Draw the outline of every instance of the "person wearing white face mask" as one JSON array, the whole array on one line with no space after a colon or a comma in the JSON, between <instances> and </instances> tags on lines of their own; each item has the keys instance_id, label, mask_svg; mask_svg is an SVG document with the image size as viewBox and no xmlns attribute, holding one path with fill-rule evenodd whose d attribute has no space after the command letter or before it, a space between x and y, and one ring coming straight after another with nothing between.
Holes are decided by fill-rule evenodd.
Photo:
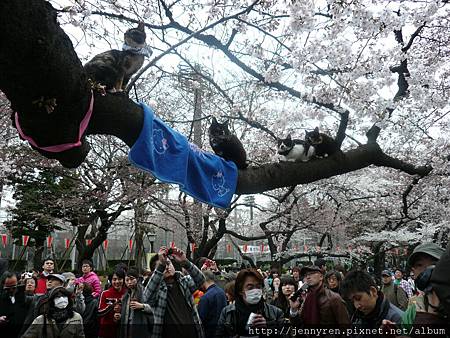
<instances>
[{"instance_id":1,"label":"person wearing white face mask","mask_svg":"<svg viewBox=\"0 0 450 338\"><path fill-rule=\"evenodd\" d=\"M262 296L263 278L256 269L244 269L239 272L236 278L235 285L235 303L227 306L223 309L217 325L216 333L215 337L252 337L267 336L262 329L276 329L281 330L284 323L283 312L278 308L272 305L265 303Z\"/></svg>"},{"instance_id":2,"label":"person wearing white face mask","mask_svg":"<svg viewBox=\"0 0 450 338\"><path fill-rule=\"evenodd\" d=\"M81 315L73 311L73 303L70 292L63 287L57 287L52 289L46 301L40 305L42 314L36 318L28 329L22 336L22 338L84 338L83 323Z\"/></svg>"}]
</instances>

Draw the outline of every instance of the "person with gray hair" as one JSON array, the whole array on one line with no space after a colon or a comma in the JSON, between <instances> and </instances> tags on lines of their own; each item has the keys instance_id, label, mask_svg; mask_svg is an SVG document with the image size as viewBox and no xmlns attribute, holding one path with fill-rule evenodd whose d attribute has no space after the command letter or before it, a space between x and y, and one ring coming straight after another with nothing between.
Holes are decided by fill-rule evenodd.
<instances>
[{"instance_id":1,"label":"person with gray hair","mask_svg":"<svg viewBox=\"0 0 450 338\"><path fill-rule=\"evenodd\" d=\"M204 327L206 337L213 337L216 330L217 323L220 317L222 310L227 304L226 295L222 288L218 287L215 282L216 276L213 271L208 270L204 270L203 274L205 278L205 282L203 283L202 288L205 293L200 299L198 307L198 312Z\"/></svg>"}]
</instances>

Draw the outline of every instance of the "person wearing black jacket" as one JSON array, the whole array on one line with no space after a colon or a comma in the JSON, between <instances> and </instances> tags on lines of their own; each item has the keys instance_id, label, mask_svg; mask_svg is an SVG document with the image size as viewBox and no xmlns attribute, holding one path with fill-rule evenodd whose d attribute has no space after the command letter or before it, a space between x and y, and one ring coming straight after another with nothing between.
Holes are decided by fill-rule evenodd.
<instances>
[{"instance_id":1,"label":"person wearing black jacket","mask_svg":"<svg viewBox=\"0 0 450 338\"><path fill-rule=\"evenodd\" d=\"M272 305L266 304L262 296L263 278L255 269L250 268L241 270L237 276L235 284L235 303L227 306L223 309L220 317L218 323L215 336L220 337L251 336L269 337L278 335L273 334L268 335L266 329L278 329L279 333L284 323L283 312L278 308Z\"/></svg>"},{"instance_id":2,"label":"person wearing black jacket","mask_svg":"<svg viewBox=\"0 0 450 338\"><path fill-rule=\"evenodd\" d=\"M385 324L387 321L392 328L400 324L403 313L400 309L390 303L378 289L374 280L367 272L355 270L348 273L343 281L341 290L344 296L352 301L356 310L352 317L352 326L356 328L373 330L386 329ZM368 334L367 331L353 335L362 338L369 337L382 337L383 335L379 333L373 334Z\"/></svg>"},{"instance_id":3,"label":"person wearing black jacket","mask_svg":"<svg viewBox=\"0 0 450 338\"><path fill-rule=\"evenodd\" d=\"M282 276L279 288L281 292L277 298L277 299L273 300L271 304L277 307L282 310L285 318L289 320L290 308L289 299L292 294L294 294L297 289L298 284L293 277L289 276Z\"/></svg>"},{"instance_id":4,"label":"person wearing black jacket","mask_svg":"<svg viewBox=\"0 0 450 338\"><path fill-rule=\"evenodd\" d=\"M11 272L5 271L1 278L0 285L0 332L3 337L12 337L10 338L18 337L26 315L26 310L31 300L30 298L25 296L25 285L18 285L18 282L16 274Z\"/></svg>"},{"instance_id":5,"label":"person wearing black jacket","mask_svg":"<svg viewBox=\"0 0 450 338\"><path fill-rule=\"evenodd\" d=\"M85 334L85 338L98 338L99 324L97 314L99 299L92 296L93 289L91 285L86 282L83 287L83 294L84 298L85 308L82 314L84 334Z\"/></svg>"}]
</instances>

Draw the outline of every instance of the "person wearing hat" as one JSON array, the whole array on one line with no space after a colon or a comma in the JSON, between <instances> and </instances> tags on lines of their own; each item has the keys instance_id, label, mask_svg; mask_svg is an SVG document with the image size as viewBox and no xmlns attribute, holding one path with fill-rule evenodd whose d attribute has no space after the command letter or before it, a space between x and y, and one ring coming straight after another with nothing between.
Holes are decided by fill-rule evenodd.
<instances>
[{"instance_id":1,"label":"person wearing hat","mask_svg":"<svg viewBox=\"0 0 450 338\"><path fill-rule=\"evenodd\" d=\"M29 309L22 328L21 333L24 333L28 328L37 316L41 314L40 312L40 304L46 301L51 290L57 287L63 287L66 280L64 276L60 274L53 273L46 275L46 286L47 292L44 294L38 294L34 295L31 301L30 307Z\"/></svg>"},{"instance_id":2,"label":"person wearing hat","mask_svg":"<svg viewBox=\"0 0 450 338\"><path fill-rule=\"evenodd\" d=\"M403 311L407 309L408 303L408 297L404 289L393 283L392 274L389 270L383 270L381 274L381 279L382 283L381 290L386 298L393 304Z\"/></svg>"},{"instance_id":3,"label":"person wearing hat","mask_svg":"<svg viewBox=\"0 0 450 338\"><path fill-rule=\"evenodd\" d=\"M40 305L40 310L42 314L35 318L30 326L20 338L39 338L43 337L48 338L84 338L83 323L81 315L78 313L73 311L73 304L71 294L64 286L59 286L54 288L48 293L48 297Z\"/></svg>"},{"instance_id":4,"label":"person wearing hat","mask_svg":"<svg viewBox=\"0 0 450 338\"><path fill-rule=\"evenodd\" d=\"M415 296L410 299L409 305L402 318L402 326L408 330L414 326L429 327L443 327L448 326L448 318L449 314L443 315L441 301L435 290L439 290L439 286L432 283L435 266L443 255L445 251L435 243L424 243L417 246L407 261L415 277L416 286L420 292L419 295ZM445 278L448 280L450 276L446 275ZM438 269L436 275L439 275L440 271ZM448 281L447 288L450 287Z\"/></svg>"},{"instance_id":5,"label":"person wearing hat","mask_svg":"<svg viewBox=\"0 0 450 338\"><path fill-rule=\"evenodd\" d=\"M306 326L324 325L333 326L345 326L350 324L350 318L344 301L339 294L324 287L324 273L321 267L315 265L311 266L306 266L302 268L302 272L305 277L306 283L308 286L306 296L303 303L300 296L296 301L290 300L290 309L291 323L297 327Z\"/></svg>"},{"instance_id":6,"label":"person wearing hat","mask_svg":"<svg viewBox=\"0 0 450 338\"><path fill-rule=\"evenodd\" d=\"M409 257L407 261L408 266L410 266L411 270L414 274L414 279L417 280L418 276L428 267L436 264L436 262L440 259L444 252L444 249L443 249L435 243L431 242L423 243L415 247L412 253Z\"/></svg>"}]
</instances>

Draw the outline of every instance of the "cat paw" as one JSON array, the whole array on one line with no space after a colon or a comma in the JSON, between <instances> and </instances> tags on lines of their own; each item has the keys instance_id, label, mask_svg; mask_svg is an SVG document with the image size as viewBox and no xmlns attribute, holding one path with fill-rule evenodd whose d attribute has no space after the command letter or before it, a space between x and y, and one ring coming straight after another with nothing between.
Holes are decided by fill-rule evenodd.
<instances>
[{"instance_id":1,"label":"cat paw","mask_svg":"<svg viewBox=\"0 0 450 338\"><path fill-rule=\"evenodd\" d=\"M93 81L90 79L88 79L88 82L92 90L99 92L102 96L105 96L106 94L106 85L103 85L97 82Z\"/></svg>"}]
</instances>

